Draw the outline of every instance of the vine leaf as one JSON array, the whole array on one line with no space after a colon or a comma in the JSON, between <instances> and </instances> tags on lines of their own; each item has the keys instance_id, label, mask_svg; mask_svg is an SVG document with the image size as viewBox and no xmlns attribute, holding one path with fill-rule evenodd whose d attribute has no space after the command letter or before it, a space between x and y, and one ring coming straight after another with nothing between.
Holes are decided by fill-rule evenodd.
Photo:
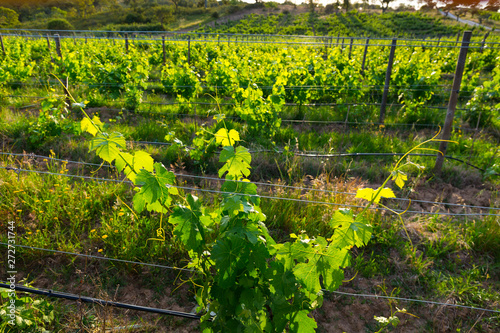
<instances>
[{"instance_id":1,"label":"vine leaf","mask_svg":"<svg viewBox=\"0 0 500 333\"><path fill-rule=\"evenodd\" d=\"M143 169L149 172L153 172L154 168L154 161L152 157L148 153L141 151L137 151L134 155L127 153L121 153L116 157L115 166L119 172L124 172L125 176L135 183L136 173Z\"/></svg>"},{"instance_id":2,"label":"vine leaf","mask_svg":"<svg viewBox=\"0 0 500 333\"><path fill-rule=\"evenodd\" d=\"M382 188L384 189L379 188L375 189L376 190L369 188L365 188L361 189L358 189L355 198L361 198L371 202L372 201L375 203L379 203L379 202L382 197L389 198L395 198L395 194L394 193L391 189L387 188Z\"/></svg>"},{"instance_id":3,"label":"vine leaf","mask_svg":"<svg viewBox=\"0 0 500 333\"><path fill-rule=\"evenodd\" d=\"M140 193L143 197L147 204L151 204L155 202L160 198L167 198L169 195L169 189L168 185L173 185L175 181L175 175L164 167L162 163L155 163L153 165L155 173L151 173L144 169L141 169L137 174L135 181L135 185L142 185Z\"/></svg>"},{"instance_id":4,"label":"vine leaf","mask_svg":"<svg viewBox=\"0 0 500 333\"><path fill-rule=\"evenodd\" d=\"M228 132L226 128L221 128L215 135L216 141L218 144L222 144L223 147L229 146L233 146L235 142L240 141L239 133L236 130L232 129Z\"/></svg>"},{"instance_id":5,"label":"vine leaf","mask_svg":"<svg viewBox=\"0 0 500 333\"><path fill-rule=\"evenodd\" d=\"M407 179L407 175L402 172L398 170L392 172L392 180L395 181L396 185L400 188L402 189Z\"/></svg>"},{"instance_id":6,"label":"vine leaf","mask_svg":"<svg viewBox=\"0 0 500 333\"><path fill-rule=\"evenodd\" d=\"M91 121L88 117L86 117L82 119L81 124L81 129L83 132L87 132L94 136L97 134L99 128L101 128L103 124L100 120L98 116L94 115Z\"/></svg>"},{"instance_id":7,"label":"vine leaf","mask_svg":"<svg viewBox=\"0 0 500 333\"><path fill-rule=\"evenodd\" d=\"M371 237L372 233L372 226L368 224L364 218L360 216L354 218L352 211L348 209L339 209L334 214L330 222L331 226L336 229L331 239L332 242L336 247L341 248L356 246L360 247L367 244Z\"/></svg>"},{"instance_id":8,"label":"vine leaf","mask_svg":"<svg viewBox=\"0 0 500 333\"><path fill-rule=\"evenodd\" d=\"M90 151L96 151L97 155L106 161L110 163L117 157L120 152L120 148L122 149L126 148L126 143L125 139L121 133L114 132L110 134L106 133L99 133L91 140L90 145Z\"/></svg>"},{"instance_id":9,"label":"vine leaf","mask_svg":"<svg viewBox=\"0 0 500 333\"><path fill-rule=\"evenodd\" d=\"M250 173L251 156L249 152L245 147L239 146L235 150L233 146L225 146L220 155L219 161L225 163L219 171L219 177L221 177L227 172L226 178L235 179L239 179L243 177L247 177Z\"/></svg>"},{"instance_id":10,"label":"vine leaf","mask_svg":"<svg viewBox=\"0 0 500 333\"><path fill-rule=\"evenodd\" d=\"M317 326L316 321L312 318L308 316L308 310L302 310L292 314L290 314L287 316L290 321L290 332L294 332L307 333L309 332L314 333Z\"/></svg>"},{"instance_id":11,"label":"vine leaf","mask_svg":"<svg viewBox=\"0 0 500 333\"><path fill-rule=\"evenodd\" d=\"M244 252L248 252L248 249L242 240L230 235L229 237L217 240L212 250L212 259L215 261L218 272L219 285L223 288L228 288L232 286L236 280L237 268L239 261L243 258L247 257Z\"/></svg>"},{"instance_id":12,"label":"vine leaf","mask_svg":"<svg viewBox=\"0 0 500 333\"><path fill-rule=\"evenodd\" d=\"M196 251L204 244L204 229L200 219L202 213L200 210L201 204L198 202L197 197L187 194L187 200L190 206L179 206L175 207L173 212L169 218L169 223L175 226L174 233L189 249Z\"/></svg>"}]
</instances>

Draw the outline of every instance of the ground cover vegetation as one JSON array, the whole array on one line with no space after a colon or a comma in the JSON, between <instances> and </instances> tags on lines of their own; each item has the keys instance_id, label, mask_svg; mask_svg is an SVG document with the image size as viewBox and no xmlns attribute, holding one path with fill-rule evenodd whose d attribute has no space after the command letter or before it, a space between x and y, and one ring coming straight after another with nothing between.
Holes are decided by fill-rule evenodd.
<instances>
[{"instance_id":1,"label":"ground cover vegetation","mask_svg":"<svg viewBox=\"0 0 500 333\"><path fill-rule=\"evenodd\" d=\"M167 31L200 29L206 31L271 34L290 34L364 36L444 36L463 31L466 27L443 17L432 7L426 6L425 10L417 11L405 7L395 10L380 11L380 6L344 1L342 5L331 4L324 7L313 2L297 5L290 2L282 4L257 2L251 4L234 1L217 2L213 1L160 1L136 0L128 1L106 0L88 0L70 1L59 0L40 2L8 2L2 3L0 26L4 28L11 28L69 30L73 29L82 30L93 29L120 31ZM467 14L473 18L493 23L495 18L494 11L471 9L466 11L462 8L459 13Z\"/></svg>"},{"instance_id":2,"label":"ground cover vegetation","mask_svg":"<svg viewBox=\"0 0 500 333\"><path fill-rule=\"evenodd\" d=\"M51 39L51 53L45 39L4 38L6 53L0 55L0 132L2 139L0 179L0 227L5 231L13 220L16 225L18 243L35 247L192 269L197 273L50 253L17 247L19 281L36 287L200 314L202 322L139 314L34 296L18 298L20 317L25 319L16 331L95 331L117 326L144 332L196 330L233 331L243 327L250 331L364 331L395 330L496 332L500 326L498 313L394 300L366 299L332 293L327 290L407 297L498 310L500 271L500 226L498 216L459 215L475 212L498 214L499 79L498 49L491 44L469 50L454 128L447 153L480 169L448 159L441 174L433 174L434 157L368 156L342 156L338 153L405 153L435 136L443 122L448 97L459 48L435 48L437 42L398 42L384 125L377 122L390 46L372 41L363 67L364 37L350 49L348 41L322 40L319 45L264 43L263 36L205 36L191 33L190 42L166 40L164 64L162 40L130 39L127 52L123 34L108 42L90 38L62 38L60 58ZM5 319L6 293L2 292L1 327L12 331ZM428 215L384 211L384 207L437 213ZM72 176L114 179L118 182L85 181ZM60 87L67 76L71 97ZM438 149L432 140L420 148ZM481 46L482 35L473 40ZM389 199L396 196L413 202Z\"/></svg>"}]
</instances>

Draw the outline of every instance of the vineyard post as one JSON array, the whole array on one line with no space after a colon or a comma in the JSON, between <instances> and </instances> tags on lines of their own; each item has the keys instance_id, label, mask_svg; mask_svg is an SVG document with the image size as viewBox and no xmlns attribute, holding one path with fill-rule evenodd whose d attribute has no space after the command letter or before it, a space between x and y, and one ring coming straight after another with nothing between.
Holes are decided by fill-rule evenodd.
<instances>
[{"instance_id":1,"label":"vineyard post","mask_svg":"<svg viewBox=\"0 0 500 333\"><path fill-rule=\"evenodd\" d=\"M441 38L441 36L439 36L436 46L439 46Z\"/></svg>"},{"instance_id":2,"label":"vineyard post","mask_svg":"<svg viewBox=\"0 0 500 333\"><path fill-rule=\"evenodd\" d=\"M51 46L50 42L49 35L46 35L47 44L48 48L49 55L50 55L52 63L54 61L53 57L51 53Z\"/></svg>"},{"instance_id":3,"label":"vineyard post","mask_svg":"<svg viewBox=\"0 0 500 333\"><path fill-rule=\"evenodd\" d=\"M460 37L460 32L457 33L456 41L456 45L458 45Z\"/></svg>"},{"instance_id":4,"label":"vineyard post","mask_svg":"<svg viewBox=\"0 0 500 333\"><path fill-rule=\"evenodd\" d=\"M363 57L362 63L361 74L364 76L365 65L367 53L368 48L370 40L370 38L367 38L366 41Z\"/></svg>"},{"instance_id":5,"label":"vineyard post","mask_svg":"<svg viewBox=\"0 0 500 333\"><path fill-rule=\"evenodd\" d=\"M3 54L6 55L5 48L4 49L4 44L2 34L0 34L0 42Z\"/></svg>"},{"instance_id":6,"label":"vineyard post","mask_svg":"<svg viewBox=\"0 0 500 333\"><path fill-rule=\"evenodd\" d=\"M336 44L339 45L340 32L339 34L338 32L337 40Z\"/></svg>"},{"instance_id":7,"label":"vineyard post","mask_svg":"<svg viewBox=\"0 0 500 333\"><path fill-rule=\"evenodd\" d=\"M54 37L56 45L56 50L57 54L61 59L62 57L61 46L60 42L60 38L59 34L55 34Z\"/></svg>"},{"instance_id":8,"label":"vineyard post","mask_svg":"<svg viewBox=\"0 0 500 333\"><path fill-rule=\"evenodd\" d=\"M167 65L166 64L166 54L165 41L165 37L163 34L162 38L162 42L163 54L163 66Z\"/></svg>"},{"instance_id":9,"label":"vineyard post","mask_svg":"<svg viewBox=\"0 0 500 333\"><path fill-rule=\"evenodd\" d=\"M441 139L444 140L449 140L450 138L454 115L456 109L458 97L465 65L467 54L472 33L471 31L465 31L463 35L462 44L457 62L454 80L448 106L445 122L443 128ZM440 174L444 160L444 156L446 153L447 145L447 141L441 141L439 149L440 152L437 156L434 170L435 174Z\"/></svg>"},{"instance_id":10,"label":"vineyard post","mask_svg":"<svg viewBox=\"0 0 500 333\"><path fill-rule=\"evenodd\" d=\"M188 50L187 57L188 65L190 65L190 52L191 36L188 36Z\"/></svg>"},{"instance_id":11,"label":"vineyard post","mask_svg":"<svg viewBox=\"0 0 500 333\"><path fill-rule=\"evenodd\" d=\"M352 50L353 44L353 39L351 36L350 41L349 55L348 58L351 59Z\"/></svg>"},{"instance_id":12,"label":"vineyard post","mask_svg":"<svg viewBox=\"0 0 500 333\"><path fill-rule=\"evenodd\" d=\"M228 47L230 44L230 36L228 36Z\"/></svg>"},{"instance_id":13,"label":"vineyard post","mask_svg":"<svg viewBox=\"0 0 500 333\"><path fill-rule=\"evenodd\" d=\"M380 111L379 123L383 124L384 122L388 94L391 75L395 52L397 39L394 38L392 41L387 69L386 74L383 94Z\"/></svg>"},{"instance_id":14,"label":"vineyard post","mask_svg":"<svg viewBox=\"0 0 500 333\"><path fill-rule=\"evenodd\" d=\"M69 90L69 78L70 77L66 76L64 82L64 90L66 97L65 101L68 106L69 108L71 104L71 102Z\"/></svg>"},{"instance_id":15,"label":"vineyard post","mask_svg":"<svg viewBox=\"0 0 500 333\"><path fill-rule=\"evenodd\" d=\"M129 49L129 44L128 35L126 32L125 37L125 45L126 53L128 53Z\"/></svg>"},{"instance_id":16,"label":"vineyard post","mask_svg":"<svg viewBox=\"0 0 500 333\"><path fill-rule=\"evenodd\" d=\"M484 37L482 43L480 51L482 53L484 49L486 39L488 38L489 34L489 32L487 32Z\"/></svg>"}]
</instances>

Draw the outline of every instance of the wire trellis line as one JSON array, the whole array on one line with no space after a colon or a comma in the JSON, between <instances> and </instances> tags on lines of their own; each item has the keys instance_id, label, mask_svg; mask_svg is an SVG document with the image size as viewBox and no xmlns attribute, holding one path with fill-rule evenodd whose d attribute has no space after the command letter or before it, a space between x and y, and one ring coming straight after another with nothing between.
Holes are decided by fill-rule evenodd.
<instances>
[{"instance_id":1,"label":"wire trellis line","mask_svg":"<svg viewBox=\"0 0 500 333\"><path fill-rule=\"evenodd\" d=\"M301 187L281 184L260 182L253 182L254 184L262 186L284 188L303 191L317 192L333 194L350 195L356 195L356 193L350 192L346 192L312 188L308 187ZM469 209L477 209L500 210L500 208L492 207L459 204L436 202L423 200L403 198L390 198L390 200L402 201L416 203L422 203L436 205L442 205L458 207ZM19 156L31 158L35 157L40 158L68 163L93 166L112 168L116 167L112 165L91 163L61 159L41 155L8 153L0 152L0 155L15 156ZM225 181L225 179L213 177L195 175L182 173L183 174L172 172L177 177L184 177L204 180ZM243 181L233 180L233 182L242 183L246 184L247 182Z\"/></svg>"},{"instance_id":2,"label":"wire trellis line","mask_svg":"<svg viewBox=\"0 0 500 333\"><path fill-rule=\"evenodd\" d=\"M377 298L396 300L408 302L414 302L430 304L437 305L453 307L457 307L469 309L477 311L484 311L494 313L500 313L500 311L498 310L489 309L469 306L458 304L447 303L432 301L416 299L398 297L390 296L377 295L367 294L362 294L352 293L337 291L331 291L324 289L321 290L324 292L328 292L341 295L357 297L374 298L379 299Z\"/></svg>"},{"instance_id":3,"label":"wire trellis line","mask_svg":"<svg viewBox=\"0 0 500 333\"><path fill-rule=\"evenodd\" d=\"M232 195L238 195L252 197L256 197L275 200L281 200L305 203L308 204L317 204L331 206L338 206L363 209L366 206L343 204L320 201L281 197L267 196L265 195L236 193L216 190L188 187L183 186L169 185L171 187L193 191L207 192L210 193ZM131 181L101 178L75 175L49 172L35 170L19 169L12 167L6 167L0 166L0 169L12 170L18 174L19 177L20 172L34 172L40 174L44 174L58 176L73 177L83 179L93 180L99 182L105 182L109 181L132 185L134 184ZM429 215L456 216L500 216L500 214L482 213L455 213L439 212L417 211L394 209L390 210L382 207L370 207L367 209L386 211L400 213L406 212L407 213Z\"/></svg>"},{"instance_id":4,"label":"wire trellis line","mask_svg":"<svg viewBox=\"0 0 500 333\"><path fill-rule=\"evenodd\" d=\"M0 245L12 246L34 250L55 253L64 254L81 257L85 258L89 258L103 260L120 262L124 263L141 265L165 269L176 270L188 272L196 272L195 270L175 267L149 263L137 262L121 259L97 256L71 252L56 250L35 247L17 244L14 245L1 242L0 241Z\"/></svg>"}]
</instances>

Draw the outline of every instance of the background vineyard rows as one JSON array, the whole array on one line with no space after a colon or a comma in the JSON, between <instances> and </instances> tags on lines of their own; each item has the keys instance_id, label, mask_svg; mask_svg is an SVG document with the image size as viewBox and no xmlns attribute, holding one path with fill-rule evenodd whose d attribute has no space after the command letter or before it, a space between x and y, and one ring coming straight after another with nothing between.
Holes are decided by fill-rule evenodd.
<instances>
[{"instance_id":1,"label":"background vineyard rows","mask_svg":"<svg viewBox=\"0 0 500 333\"><path fill-rule=\"evenodd\" d=\"M118 182L122 176L110 167L96 168L101 162L84 142L76 108L67 113L64 106L67 97L61 83L68 77L68 90L91 115L99 115L110 131L122 132L130 148L142 147L180 177L180 191L196 194L209 206L225 195L212 175L218 171L218 146L209 139L224 127L213 117L225 113L227 130L237 130L246 147L255 154L251 179L257 180L272 236L287 242L290 233L330 234L325 221L333 212L322 202L357 207L352 193L367 181L377 184L386 177L395 156L349 158L356 153L400 153L433 136L444 120L460 44L455 37L430 40L398 39L384 124L378 122L391 39L369 39L364 68L363 59L367 38L332 37L270 36L197 34L167 35L164 45L162 35L126 36L122 33L72 34L46 38L43 31L23 36L2 34L5 53L0 53L0 98L4 106L0 128L3 142L1 175L5 191L0 206L7 217L19 222L23 243L42 248L56 248L71 253L86 251L94 255L136 261L156 261L182 267L188 255L180 242L171 237L165 243L147 241L157 233L159 216L155 213L133 215L128 208L134 192L124 184L72 182L71 176L100 177ZM500 47L496 36L476 36L469 50L452 139L459 143L451 145L447 153L479 169L471 169L461 162L448 161L440 181L461 183L462 189L474 182L486 182L470 201L449 203L444 195L426 202L403 201L390 207L445 214L428 217L411 216L412 223L425 225L411 231L420 256L410 263L408 242L392 217L372 210L368 215L374 226L374 235L366 250L357 249L351 273L360 272L360 283L375 276L376 282L371 290L449 301L493 309L498 301L498 188L496 181L500 125L499 112L500 70L498 66ZM170 288L176 278L174 273L147 272L124 263L97 268L104 289L130 282L126 276L144 272L149 284ZM486 332L498 328L498 315L494 313L471 323L464 319L472 312L449 316L449 327L459 328L478 324ZM429 171L408 173L415 178L413 185L434 184ZM39 253L27 249L20 251L34 272ZM434 157L412 155L411 160L431 170ZM447 320L425 317L427 322L414 321L414 325L437 325ZM86 275L67 270L63 275L88 282ZM439 234L438 242L423 238L424 231ZM477 266L463 256L482 256ZM187 297L179 296L174 303L191 304ZM401 197L413 197L413 190L400 190ZM489 192L488 200L474 202L484 191ZM412 308L421 316L427 316L426 310ZM41 154L13 156L24 151ZM164 226L168 235L173 235L173 228ZM379 326L366 324L373 332ZM78 160L98 163L90 166ZM184 285L180 293L189 294ZM381 281L390 279L390 287Z\"/></svg>"}]
</instances>

